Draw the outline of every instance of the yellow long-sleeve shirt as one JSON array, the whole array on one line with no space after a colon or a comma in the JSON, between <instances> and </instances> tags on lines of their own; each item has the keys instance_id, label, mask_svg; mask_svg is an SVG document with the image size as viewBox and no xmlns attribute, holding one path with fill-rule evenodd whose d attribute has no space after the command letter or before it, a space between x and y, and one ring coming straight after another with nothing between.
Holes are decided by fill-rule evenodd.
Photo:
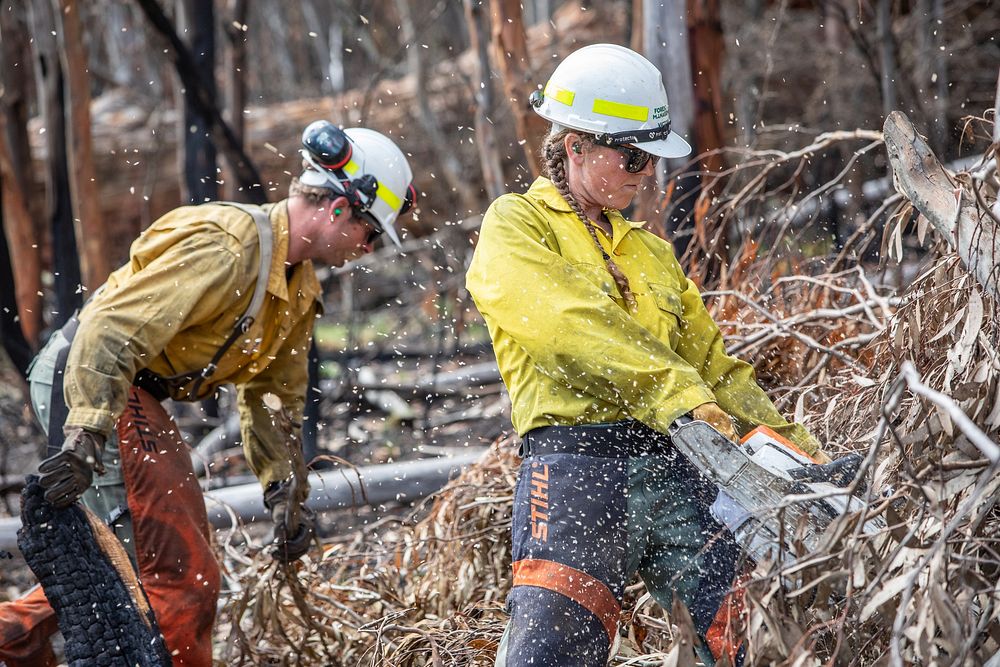
<instances>
[{"instance_id":1,"label":"yellow long-sleeve shirt","mask_svg":"<svg viewBox=\"0 0 1000 667\"><path fill-rule=\"evenodd\" d=\"M112 274L79 314L80 323L67 362L64 384L69 413L66 427L82 427L108 435L125 407L127 391L137 372L144 368L162 377L202 370L222 346L249 305L259 273L260 249L255 223L249 215L230 205L209 204L177 208L154 222L131 246L129 262ZM267 391L279 396L296 424L301 424L308 370L307 362L314 321L321 308L321 291L311 261L287 267L288 217L286 201L266 206L274 235L273 251L264 302L252 327L233 344L220 360L215 374L191 397L190 384L170 390L175 400L195 400L211 395L219 385L230 383L237 385L243 443L248 463L263 485L289 477L291 470L287 447L289 435L275 426L261 399Z\"/></svg>"},{"instance_id":2,"label":"yellow long-sleeve shirt","mask_svg":"<svg viewBox=\"0 0 1000 667\"><path fill-rule=\"evenodd\" d=\"M695 285L684 274L669 243L642 229L643 223L628 222L617 211L607 211L613 232L611 238L598 231L601 244L628 278L639 308L629 313L600 254L580 220L548 179L538 178L524 195L510 194L498 198L486 212L467 280L468 288L488 326L500 370L512 400L512 420L518 435L540 426L606 423L633 418L663 433L675 419L703 403L714 401L734 419L741 434L765 424L812 453L819 445L803 427L788 423L757 384L751 365L726 354L722 335L710 316Z\"/></svg>"}]
</instances>

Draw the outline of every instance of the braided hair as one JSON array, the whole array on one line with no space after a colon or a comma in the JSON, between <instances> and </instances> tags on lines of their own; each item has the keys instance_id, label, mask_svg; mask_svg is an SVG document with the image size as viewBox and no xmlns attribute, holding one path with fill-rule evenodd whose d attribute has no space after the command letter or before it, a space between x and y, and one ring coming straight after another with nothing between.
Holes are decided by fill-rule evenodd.
<instances>
[{"instance_id":1,"label":"braided hair","mask_svg":"<svg viewBox=\"0 0 1000 667\"><path fill-rule=\"evenodd\" d=\"M606 267L624 300L629 311L635 311L637 307L636 299L630 288L628 279L601 244L598 238L595 224L586 215L583 208L570 192L566 170L567 157L564 140L565 136L571 132L577 133L587 141L587 135L571 129L560 129L546 136L542 151L546 174L558 191L584 225L602 256Z\"/></svg>"}]
</instances>

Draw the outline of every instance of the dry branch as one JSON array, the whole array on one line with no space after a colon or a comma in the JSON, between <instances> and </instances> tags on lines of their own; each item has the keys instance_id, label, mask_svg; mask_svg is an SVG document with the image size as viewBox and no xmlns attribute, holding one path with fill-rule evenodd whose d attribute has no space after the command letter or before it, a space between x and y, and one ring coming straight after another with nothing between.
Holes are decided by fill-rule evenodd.
<instances>
[{"instance_id":1,"label":"dry branch","mask_svg":"<svg viewBox=\"0 0 1000 667\"><path fill-rule=\"evenodd\" d=\"M954 249L979 282L995 297L1000 296L1000 223L987 210L979 206L974 193L967 190L966 186L945 171L926 142L916 131L903 112L895 111L887 117L884 127L884 136L895 178L896 186L928 220L943 239Z\"/></svg>"}]
</instances>

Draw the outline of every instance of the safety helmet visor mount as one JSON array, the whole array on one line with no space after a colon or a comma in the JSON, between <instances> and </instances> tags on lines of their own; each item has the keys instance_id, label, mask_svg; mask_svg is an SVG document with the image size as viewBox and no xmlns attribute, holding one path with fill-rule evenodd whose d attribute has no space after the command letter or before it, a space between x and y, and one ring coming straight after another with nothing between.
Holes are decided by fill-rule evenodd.
<instances>
[{"instance_id":1,"label":"safety helmet visor mount","mask_svg":"<svg viewBox=\"0 0 1000 667\"><path fill-rule=\"evenodd\" d=\"M315 187L325 187L347 198L350 205L356 215L369 212L371 204L374 200L378 185L375 176L365 175L360 178L351 180L341 169L324 167L309 151L303 149L300 154L312 168L306 172L301 180L307 185ZM317 174L320 178L319 183L311 174Z\"/></svg>"},{"instance_id":2,"label":"safety helmet visor mount","mask_svg":"<svg viewBox=\"0 0 1000 667\"><path fill-rule=\"evenodd\" d=\"M384 232L398 248L402 245L393 223L397 218L411 209L416 202L416 191L412 183L412 172L405 156L392 139L376 131L364 128L349 128L345 130L326 120L312 122L303 132L301 155L307 166L298 180L304 185L329 189L347 198L354 214L378 232L368 235L371 241Z\"/></svg>"}]
</instances>

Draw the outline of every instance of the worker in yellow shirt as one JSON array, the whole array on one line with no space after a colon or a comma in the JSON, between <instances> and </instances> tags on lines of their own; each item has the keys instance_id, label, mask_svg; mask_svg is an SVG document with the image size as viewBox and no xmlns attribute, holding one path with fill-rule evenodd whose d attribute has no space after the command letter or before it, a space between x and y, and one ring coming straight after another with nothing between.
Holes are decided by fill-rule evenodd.
<instances>
[{"instance_id":1,"label":"worker in yellow shirt","mask_svg":"<svg viewBox=\"0 0 1000 667\"><path fill-rule=\"evenodd\" d=\"M395 222L413 203L412 173L404 155L391 139L370 129L341 129L326 121L316 121L303 132L303 173L291 183L288 199L261 207L222 203L180 207L155 221L132 245L128 260L41 352L30 376L34 408L50 436L50 456L38 466L47 501L61 508L81 498L104 519L114 509L126 511L131 524L126 544L175 665L209 667L212 663L211 636L221 575L211 547L205 504L179 429L160 403L165 398L193 402L210 396L225 383L237 386L243 445L247 462L259 480L274 523L273 556L287 562L303 556L313 541L313 515L305 506L308 489L299 436L307 382L308 353L322 297L313 262L337 267L370 251L382 233L399 246ZM45 664L52 659L47 637L54 629L53 613L41 591L0 607L0 657L8 666ZM268 392L279 398L284 415L275 419L262 400Z\"/></svg>"},{"instance_id":2,"label":"worker in yellow shirt","mask_svg":"<svg viewBox=\"0 0 1000 667\"><path fill-rule=\"evenodd\" d=\"M726 354L723 339L693 283L684 274L668 243L622 216L644 177L653 173L657 158L686 156L691 147L670 128L666 93L659 71L641 55L620 46L601 44L579 49L559 64L544 89L532 96L534 110L553 124L542 149L547 176L536 179L526 193L502 195L487 211L466 283L488 327L501 373L511 398L513 426L521 437L523 457L513 511L513 587L507 600L511 616L496 662L508 666L605 666L617 633L617 622L625 585L637 571L656 600L669 609L675 592L687 603L712 660L726 654L731 664L742 661L741 641L726 630L736 611L730 589L740 551L731 535L708 511L718 490L670 446L667 427L684 414L708 422L731 439L764 424L813 454L819 445L803 427L786 422L756 382L751 365Z\"/></svg>"}]
</instances>

